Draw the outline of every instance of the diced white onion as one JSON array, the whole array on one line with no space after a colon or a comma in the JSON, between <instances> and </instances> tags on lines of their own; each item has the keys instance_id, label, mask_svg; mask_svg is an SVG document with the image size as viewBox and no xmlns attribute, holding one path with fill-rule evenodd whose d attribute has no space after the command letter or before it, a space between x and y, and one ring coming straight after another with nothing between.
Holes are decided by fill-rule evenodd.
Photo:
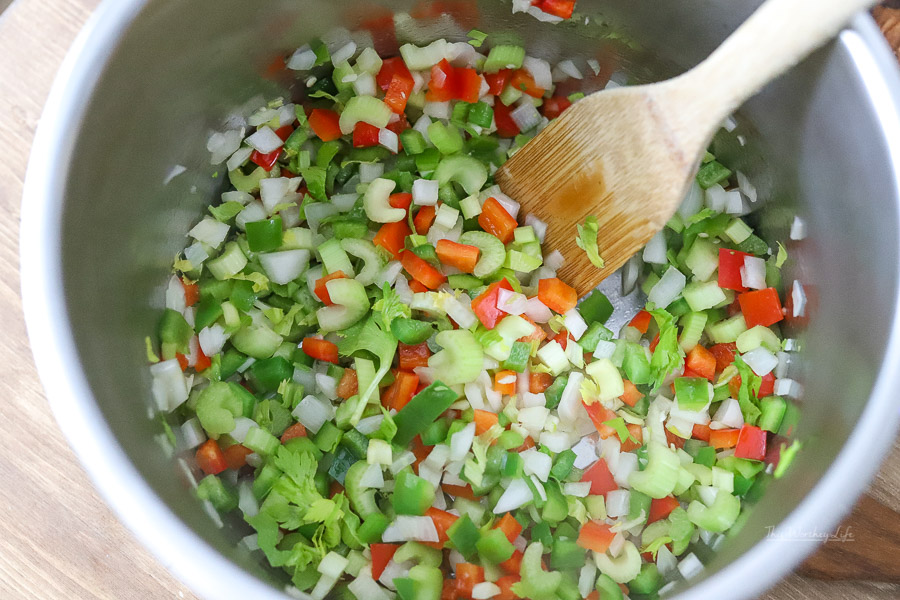
<instances>
[{"instance_id":1,"label":"diced white onion","mask_svg":"<svg viewBox=\"0 0 900 600\"><path fill-rule=\"evenodd\" d=\"M535 216L531 214L525 215L525 224L532 227L538 240L543 243L545 239L547 227L547 223L539 219Z\"/></svg>"},{"instance_id":2,"label":"diced white onion","mask_svg":"<svg viewBox=\"0 0 900 600\"><path fill-rule=\"evenodd\" d=\"M258 151L263 154L268 154L282 147L284 143L282 139L268 126L262 126L253 134L246 138L246 143Z\"/></svg>"},{"instance_id":3,"label":"diced white onion","mask_svg":"<svg viewBox=\"0 0 900 600\"><path fill-rule=\"evenodd\" d=\"M212 155L210 160L210 164L217 165L221 163L239 149L242 141L242 132L237 130L231 130L223 132L216 132L211 135L207 143L207 149Z\"/></svg>"},{"instance_id":4,"label":"diced white onion","mask_svg":"<svg viewBox=\"0 0 900 600\"><path fill-rule=\"evenodd\" d=\"M558 453L569 449L572 445L573 441L572 436L565 432L561 431L545 431L541 433L539 441L541 445L553 452Z\"/></svg>"},{"instance_id":5,"label":"diced white onion","mask_svg":"<svg viewBox=\"0 0 900 600\"><path fill-rule=\"evenodd\" d=\"M607 493L606 503L607 515L611 518L615 518L627 515L629 511L630 499L630 490L614 490Z\"/></svg>"},{"instance_id":6,"label":"diced white onion","mask_svg":"<svg viewBox=\"0 0 900 600\"><path fill-rule=\"evenodd\" d=\"M203 328L198 335L199 343L201 348L206 356L213 356L220 353L225 343L228 338L223 327L216 322L211 325Z\"/></svg>"},{"instance_id":7,"label":"diced white onion","mask_svg":"<svg viewBox=\"0 0 900 600\"><path fill-rule=\"evenodd\" d=\"M574 340L579 340L586 331L588 327L586 323L580 314L577 308L573 308L566 312L564 316L564 321L565 327Z\"/></svg>"},{"instance_id":8,"label":"diced white onion","mask_svg":"<svg viewBox=\"0 0 900 600\"><path fill-rule=\"evenodd\" d=\"M493 514L503 514L518 508L533 500L533 495L527 483L522 479L513 479L498 500L493 510Z\"/></svg>"},{"instance_id":9,"label":"diced white onion","mask_svg":"<svg viewBox=\"0 0 900 600\"><path fill-rule=\"evenodd\" d=\"M547 90L553 86L553 82L550 65L547 61L534 57L526 56L523 61L523 68L530 73L537 87Z\"/></svg>"},{"instance_id":10,"label":"diced white onion","mask_svg":"<svg viewBox=\"0 0 900 600\"><path fill-rule=\"evenodd\" d=\"M777 379L774 385L774 395L786 396L797 399L802 393L802 386L795 380L787 378Z\"/></svg>"},{"instance_id":11,"label":"diced white onion","mask_svg":"<svg viewBox=\"0 0 900 600\"><path fill-rule=\"evenodd\" d=\"M475 600L486 600L495 596L501 592L501 588L494 583L485 581L474 585L472 588L472 598Z\"/></svg>"},{"instance_id":12,"label":"diced white onion","mask_svg":"<svg viewBox=\"0 0 900 600\"><path fill-rule=\"evenodd\" d=\"M304 45L296 50L288 60L286 63L287 69L303 71L309 70L315 65L316 59L316 54L312 51L308 45Z\"/></svg>"},{"instance_id":13,"label":"diced white onion","mask_svg":"<svg viewBox=\"0 0 900 600\"><path fill-rule=\"evenodd\" d=\"M805 238L807 234L807 229L805 221L798 216L795 216L792 223L789 236L791 240L799 241Z\"/></svg>"},{"instance_id":14,"label":"diced white onion","mask_svg":"<svg viewBox=\"0 0 900 600\"><path fill-rule=\"evenodd\" d=\"M547 306L543 304L537 296L536 296L526 300L524 313L528 318L537 323L546 323L551 319L553 315L551 311Z\"/></svg>"},{"instance_id":15,"label":"diced white onion","mask_svg":"<svg viewBox=\"0 0 900 600\"><path fill-rule=\"evenodd\" d=\"M667 248L664 235L664 231L660 229L648 242L645 246L642 253L642 258L645 263L658 264L665 264L668 262L666 254Z\"/></svg>"},{"instance_id":16,"label":"diced white onion","mask_svg":"<svg viewBox=\"0 0 900 600\"><path fill-rule=\"evenodd\" d=\"M804 316L807 303L807 296L802 285L798 280L794 280L791 291L793 308L792 316L795 318Z\"/></svg>"},{"instance_id":17,"label":"diced white onion","mask_svg":"<svg viewBox=\"0 0 900 600\"><path fill-rule=\"evenodd\" d=\"M335 378L323 373L317 373L315 376L318 390L327 398L333 400L337 399L337 385L338 383Z\"/></svg>"},{"instance_id":18,"label":"diced white onion","mask_svg":"<svg viewBox=\"0 0 900 600\"><path fill-rule=\"evenodd\" d=\"M334 65L338 65L347 60L351 59L357 51L357 43L351 41L338 48L331 56L331 60Z\"/></svg>"},{"instance_id":19,"label":"diced white onion","mask_svg":"<svg viewBox=\"0 0 900 600\"><path fill-rule=\"evenodd\" d=\"M309 227L314 231L318 231L318 227L325 218L338 214L340 210L337 206L331 203L321 202L309 203L305 208L305 214Z\"/></svg>"},{"instance_id":20,"label":"diced white onion","mask_svg":"<svg viewBox=\"0 0 900 600\"><path fill-rule=\"evenodd\" d=\"M698 575L703 569L703 565L697 557L692 552L684 556L678 564L677 568L684 579L688 580Z\"/></svg>"},{"instance_id":21,"label":"diced white onion","mask_svg":"<svg viewBox=\"0 0 900 600\"><path fill-rule=\"evenodd\" d=\"M677 568L677 559L667 547L663 544L660 548L657 554L657 562L656 562L659 572L665 577L667 577L673 573Z\"/></svg>"},{"instance_id":22,"label":"diced white onion","mask_svg":"<svg viewBox=\"0 0 900 600\"><path fill-rule=\"evenodd\" d=\"M572 60L564 60L556 65L552 72L552 81L557 82L562 81L568 78L579 80L583 79L583 75Z\"/></svg>"},{"instance_id":23,"label":"diced white onion","mask_svg":"<svg viewBox=\"0 0 900 600\"><path fill-rule=\"evenodd\" d=\"M369 465L360 478L359 485L365 488L381 489L385 484L381 466L377 464Z\"/></svg>"},{"instance_id":24,"label":"diced white onion","mask_svg":"<svg viewBox=\"0 0 900 600\"><path fill-rule=\"evenodd\" d=\"M568 496L583 498L589 495L592 483L588 481L582 482L567 482L563 484L563 493Z\"/></svg>"},{"instance_id":25,"label":"diced white onion","mask_svg":"<svg viewBox=\"0 0 900 600\"><path fill-rule=\"evenodd\" d=\"M414 463L416 459L415 455L409 451L405 450L400 453L397 456L391 464L389 468L392 474L396 475L399 472L408 466Z\"/></svg>"},{"instance_id":26,"label":"diced white onion","mask_svg":"<svg viewBox=\"0 0 900 600\"><path fill-rule=\"evenodd\" d=\"M384 419L384 414L373 415L373 416L360 419L360 420L355 427L356 430L365 435L370 435L379 429Z\"/></svg>"},{"instance_id":27,"label":"diced white onion","mask_svg":"<svg viewBox=\"0 0 900 600\"><path fill-rule=\"evenodd\" d=\"M732 398L728 398L723 401L713 417L713 421L720 423L728 428L740 428L744 423L743 416L738 401Z\"/></svg>"},{"instance_id":28,"label":"diced white onion","mask_svg":"<svg viewBox=\"0 0 900 600\"><path fill-rule=\"evenodd\" d=\"M186 248L184 252L184 258L196 267L204 263L205 260L209 258L209 255L201 242L195 242Z\"/></svg>"},{"instance_id":29,"label":"diced white onion","mask_svg":"<svg viewBox=\"0 0 900 600\"><path fill-rule=\"evenodd\" d=\"M223 243L230 230L230 226L226 223L222 223L211 217L205 217L190 230L189 235L195 239L208 245L217 248Z\"/></svg>"},{"instance_id":30,"label":"diced white onion","mask_svg":"<svg viewBox=\"0 0 900 600\"><path fill-rule=\"evenodd\" d=\"M154 364L149 368L153 379L151 390L158 407L161 411L170 412L182 404L189 396L190 386L176 358Z\"/></svg>"},{"instance_id":31,"label":"diced white onion","mask_svg":"<svg viewBox=\"0 0 900 600\"><path fill-rule=\"evenodd\" d=\"M262 203L254 200L245 206L243 210L238 214L235 220L235 224L239 229L244 230L247 223L266 219L268 213Z\"/></svg>"},{"instance_id":32,"label":"diced white onion","mask_svg":"<svg viewBox=\"0 0 900 600\"><path fill-rule=\"evenodd\" d=\"M530 101L527 101L518 105L510 114L510 116L522 132L527 132L537 125L541 120L541 115Z\"/></svg>"},{"instance_id":33,"label":"diced white onion","mask_svg":"<svg viewBox=\"0 0 900 600\"><path fill-rule=\"evenodd\" d=\"M243 481L238 487L238 496L239 500L238 505L245 517L253 517L257 515L259 511L259 504L253 492L252 485L249 481Z\"/></svg>"},{"instance_id":34,"label":"diced white onion","mask_svg":"<svg viewBox=\"0 0 900 600\"><path fill-rule=\"evenodd\" d=\"M412 189L413 203L419 206L433 206L437 204L438 199L439 185L437 180L416 179L413 183Z\"/></svg>"},{"instance_id":35,"label":"diced white onion","mask_svg":"<svg viewBox=\"0 0 900 600\"><path fill-rule=\"evenodd\" d=\"M430 517L422 516L417 516L397 515L385 531L382 538L385 543L404 542L408 541L431 542L437 542L439 538L434 522Z\"/></svg>"},{"instance_id":36,"label":"diced white onion","mask_svg":"<svg viewBox=\"0 0 900 600\"><path fill-rule=\"evenodd\" d=\"M180 429L183 447L183 449L191 449L195 448L206 441L207 437L201 425L196 417L192 417L181 425Z\"/></svg>"},{"instance_id":37,"label":"diced white onion","mask_svg":"<svg viewBox=\"0 0 900 600\"><path fill-rule=\"evenodd\" d=\"M717 212L724 212L727 201L727 193L721 185L713 185L705 191L705 203L707 207Z\"/></svg>"},{"instance_id":38,"label":"diced white onion","mask_svg":"<svg viewBox=\"0 0 900 600\"><path fill-rule=\"evenodd\" d=\"M758 196L755 186L750 182L748 177L742 171L737 171L736 176L739 189L748 199L752 203L757 202Z\"/></svg>"},{"instance_id":39,"label":"diced white onion","mask_svg":"<svg viewBox=\"0 0 900 600\"><path fill-rule=\"evenodd\" d=\"M520 315L525 312L527 304L527 298L523 294L500 288L496 305L498 309L508 314L516 315Z\"/></svg>"},{"instance_id":40,"label":"diced white onion","mask_svg":"<svg viewBox=\"0 0 900 600\"><path fill-rule=\"evenodd\" d=\"M670 266L659 281L653 286L648 295L648 301L653 303L660 308L665 308L675 300L682 292L686 284L686 276L673 266Z\"/></svg>"},{"instance_id":41,"label":"diced white onion","mask_svg":"<svg viewBox=\"0 0 900 600\"><path fill-rule=\"evenodd\" d=\"M572 449L576 456L574 464L575 468L584 469L596 462L598 458L596 445L590 437L585 437L572 447Z\"/></svg>"},{"instance_id":42,"label":"diced white onion","mask_svg":"<svg viewBox=\"0 0 900 600\"><path fill-rule=\"evenodd\" d=\"M760 290L767 288L766 279L766 262L761 258L753 256L745 256L743 265L740 269L741 276L744 287Z\"/></svg>"},{"instance_id":43,"label":"diced white onion","mask_svg":"<svg viewBox=\"0 0 900 600\"><path fill-rule=\"evenodd\" d=\"M361 183L370 183L381 176L384 172L384 163L361 163L359 166L359 175Z\"/></svg>"},{"instance_id":44,"label":"diced white onion","mask_svg":"<svg viewBox=\"0 0 900 600\"><path fill-rule=\"evenodd\" d=\"M605 340L599 340L596 348L593 353L593 357L595 360L601 358L608 358L612 357L616 349L616 345L614 342Z\"/></svg>"},{"instance_id":45,"label":"diced white onion","mask_svg":"<svg viewBox=\"0 0 900 600\"><path fill-rule=\"evenodd\" d=\"M450 119L451 115L450 102L426 102L423 109L424 115L436 119Z\"/></svg>"},{"instance_id":46,"label":"diced white onion","mask_svg":"<svg viewBox=\"0 0 900 600\"><path fill-rule=\"evenodd\" d=\"M287 195L291 191L296 191L299 181L293 180L288 178L281 177L264 179L260 181L260 197L263 204L270 214L277 205L282 203ZM293 185L292 181L297 181ZM292 186L295 189L291 190Z\"/></svg>"},{"instance_id":47,"label":"diced white onion","mask_svg":"<svg viewBox=\"0 0 900 600\"><path fill-rule=\"evenodd\" d=\"M396 133L388 129L380 129L378 137L379 145L387 149L394 154L398 153L399 149L399 138Z\"/></svg>"},{"instance_id":48,"label":"diced white onion","mask_svg":"<svg viewBox=\"0 0 900 600\"><path fill-rule=\"evenodd\" d=\"M316 434L324 423L334 417L334 408L330 403L311 395L307 395L297 406L291 414L312 433Z\"/></svg>"},{"instance_id":49,"label":"diced white onion","mask_svg":"<svg viewBox=\"0 0 900 600\"><path fill-rule=\"evenodd\" d=\"M284 285L296 279L301 275L308 265L310 254L308 250L288 250L284 251L267 253L259 255L259 260L269 279L276 284Z\"/></svg>"},{"instance_id":50,"label":"diced white onion","mask_svg":"<svg viewBox=\"0 0 900 600\"><path fill-rule=\"evenodd\" d=\"M564 423L574 423L585 416L585 410L582 403L580 389L581 385L584 380L584 375L580 372L574 371L569 374L569 377L561 395L560 402L557 409L560 420Z\"/></svg>"},{"instance_id":51,"label":"diced white onion","mask_svg":"<svg viewBox=\"0 0 900 600\"><path fill-rule=\"evenodd\" d=\"M628 486L628 479L631 473L638 470L638 462L636 454L629 452L619 452L618 457L613 474L614 479L619 486Z\"/></svg>"},{"instance_id":52,"label":"diced white onion","mask_svg":"<svg viewBox=\"0 0 900 600\"><path fill-rule=\"evenodd\" d=\"M778 364L778 358L771 352L762 345L752 350L743 354L742 358L747 365L752 369L755 374L762 377L772 372Z\"/></svg>"},{"instance_id":53,"label":"diced white onion","mask_svg":"<svg viewBox=\"0 0 900 600\"><path fill-rule=\"evenodd\" d=\"M565 260L561 253L557 250L553 250L550 254L545 257L544 264L549 268L553 270L559 270L564 264Z\"/></svg>"},{"instance_id":54,"label":"diced white onion","mask_svg":"<svg viewBox=\"0 0 900 600\"><path fill-rule=\"evenodd\" d=\"M531 448L519 454L524 462L524 470L526 475L535 475L541 482L546 482L552 467L552 460L550 456L533 448Z\"/></svg>"},{"instance_id":55,"label":"diced white onion","mask_svg":"<svg viewBox=\"0 0 900 600\"><path fill-rule=\"evenodd\" d=\"M738 216L748 213L744 205L744 201L740 190L732 190L727 192L726 191L725 212L731 215Z\"/></svg>"}]
</instances>

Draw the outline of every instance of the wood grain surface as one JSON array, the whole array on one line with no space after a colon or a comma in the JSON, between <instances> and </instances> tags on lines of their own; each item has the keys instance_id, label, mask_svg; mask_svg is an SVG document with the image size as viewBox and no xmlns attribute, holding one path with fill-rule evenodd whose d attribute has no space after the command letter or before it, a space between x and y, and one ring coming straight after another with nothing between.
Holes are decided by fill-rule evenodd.
<instances>
[{"instance_id":1,"label":"wood grain surface","mask_svg":"<svg viewBox=\"0 0 900 600\"><path fill-rule=\"evenodd\" d=\"M0 17L0 206L5 216L0 222L0 361L6 367L0 381L0 420L3 424L0 451L0 600L146 600L168 598L191 599L197 597L170 575L119 524L94 491L89 480L65 442L45 400L33 363L22 318L18 266L18 231L22 185L29 150L40 113L56 71L70 43L100 0L16 0ZM764 596L768 600L894 599L900 597L900 585L870 581L831 581L791 575ZM867 494L890 509L900 509L900 444L896 446ZM885 523L893 514L867 504L849 520L861 547L890 525L896 538L897 523ZM836 557L827 544L824 551L806 564L806 573L823 576L846 575L847 558ZM893 27L890 33L900 43L900 15L884 8L878 16Z\"/></svg>"}]
</instances>

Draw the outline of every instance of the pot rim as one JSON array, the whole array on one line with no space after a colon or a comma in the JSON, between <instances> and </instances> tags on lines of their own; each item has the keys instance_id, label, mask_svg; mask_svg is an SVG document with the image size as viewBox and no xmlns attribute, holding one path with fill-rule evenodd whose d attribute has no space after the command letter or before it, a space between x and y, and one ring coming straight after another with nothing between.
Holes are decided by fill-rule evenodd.
<instances>
[{"instance_id":1,"label":"pot rim","mask_svg":"<svg viewBox=\"0 0 900 600\"><path fill-rule=\"evenodd\" d=\"M62 203L75 140L64 133L79 129L87 103L114 48L148 0L106 0L99 6L75 40L58 73L45 106L33 144L24 187L20 236L21 287L27 329L38 372L54 415L97 490L119 518L162 565L198 594L210 598L258 598L262 600L284 600L288 596L237 566L193 531L165 504L142 477L118 443L95 401L80 363L66 308L61 262ZM791 531L816 531L832 529L850 509L876 471L881 459L893 442L900 416L892 395L900 386L900 370L888 368L884 359L866 407L843 448L817 484L778 526ZM838 38L849 52L879 120L891 165L900 165L900 79L894 57L871 17L860 13ZM789 572L817 546L812 543L802 543L773 536L764 539L721 570L680 593L678 598L730 597L747 598L759 594ZM895 310L886 347L900 346L900 288L895 293ZM52 179L45 176L46 163L63 165ZM900 204L900 182L894 172L895 203Z\"/></svg>"}]
</instances>

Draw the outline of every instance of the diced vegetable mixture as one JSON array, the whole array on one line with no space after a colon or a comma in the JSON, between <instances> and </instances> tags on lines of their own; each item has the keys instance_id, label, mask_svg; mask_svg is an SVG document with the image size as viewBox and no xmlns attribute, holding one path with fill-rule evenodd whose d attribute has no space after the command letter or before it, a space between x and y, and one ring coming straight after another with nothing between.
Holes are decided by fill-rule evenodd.
<instances>
[{"instance_id":1,"label":"diced vegetable mixture","mask_svg":"<svg viewBox=\"0 0 900 600\"><path fill-rule=\"evenodd\" d=\"M746 179L708 155L688 197L665 229L625 269L626 287L638 276L648 304L618 333L605 327L614 307L599 290L579 300L574 289L556 276L563 257L541 243L546 229L492 183L492 173L510 155L579 97L554 95L555 83L579 73L571 60L552 67L519 47L499 44L474 31L471 44L438 40L425 47L403 45L398 56L379 56L372 48L316 43L300 48L285 61L306 89L303 103L274 100L250 115L244 128L212 135L208 146L231 185L190 232L191 243L177 259L156 341L148 339L154 396L188 469L199 475L196 492L214 517L229 515L248 528L242 544L289 577L291 593L300 598L416 599L593 599L650 597L703 569L700 561L742 520L742 508L761 494L772 472L781 473L799 446L786 441L796 421L795 382L784 378L780 268L786 256L781 245L775 254L743 219L757 198ZM603 261L594 219L571 228L594 262Z\"/></svg>"}]
</instances>

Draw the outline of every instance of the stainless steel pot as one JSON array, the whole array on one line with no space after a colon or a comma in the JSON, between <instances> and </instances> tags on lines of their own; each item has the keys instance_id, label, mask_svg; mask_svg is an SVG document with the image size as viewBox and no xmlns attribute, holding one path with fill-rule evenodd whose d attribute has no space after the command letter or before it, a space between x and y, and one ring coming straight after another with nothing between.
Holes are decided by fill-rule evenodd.
<instances>
[{"instance_id":1,"label":"stainless steel pot","mask_svg":"<svg viewBox=\"0 0 900 600\"><path fill-rule=\"evenodd\" d=\"M24 305L36 360L56 417L102 494L123 520L170 570L207 598L284 598L268 572L236 548L231 529L216 529L178 477L177 468L153 440L160 434L158 421L148 417L150 385L142 339L154 331L168 270L191 222L214 197L222 178L213 178L204 146L208 135L232 109L257 93L278 94L276 86L259 77L271 58L338 24L353 28L385 4L398 11L409 10L411 1L205 0L107 0L96 13L65 61L47 104L33 150L24 199L21 252ZM739 535L729 539L698 581L679 598L748 597L771 585L814 548L811 538L828 532L851 505L876 468L895 431L900 383L891 353L900 343L897 313L900 262L898 176L900 165L900 82L893 59L869 17L861 14L838 39L743 107L739 130L749 143L738 152L727 144L719 152L733 154L770 202L761 217L762 230L784 240L795 210L807 224L808 239L788 245L793 262L785 277L801 279L809 297L809 329L798 338L805 348L792 368L803 385L804 411L798 434L807 443L788 476L774 483ZM579 11L602 17L585 24L543 25L524 15L511 16L509 2L479 0L474 20L456 29L443 20L422 35L458 35L475 25L489 32L504 31L528 43L533 52L549 57L594 56L608 33L623 33L630 44L616 44L625 70L640 79L662 78L697 63L759 4L745 0L579 1ZM188 171L163 185L174 164Z\"/></svg>"}]
</instances>

